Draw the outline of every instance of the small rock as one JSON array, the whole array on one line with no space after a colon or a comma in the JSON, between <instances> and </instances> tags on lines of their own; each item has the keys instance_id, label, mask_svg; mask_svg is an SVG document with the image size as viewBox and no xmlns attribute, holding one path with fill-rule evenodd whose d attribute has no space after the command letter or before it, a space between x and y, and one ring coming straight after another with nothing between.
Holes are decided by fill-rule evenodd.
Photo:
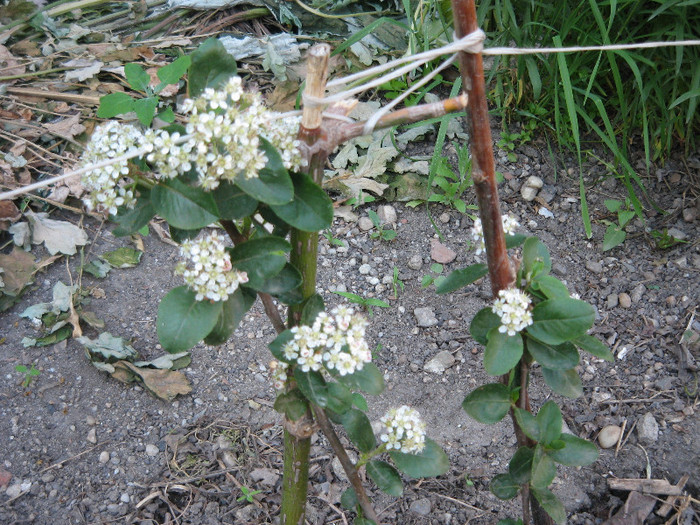
<instances>
[{"instance_id":1,"label":"small rock","mask_svg":"<svg viewBox=\"0 0 700 525\"><path fill-rule=\"evenodd\" d=\"M334 475L335 474L336 478L342 481L348 481L347 476L338 457L334 455L334 459L333 459L331 464ZM348 456L353 463L357 463L358 457L354 451L345 449Z\"/></svg>"},{"instance_id":2,"label":"small rock","mask_svg":"<svg viewBox=\"0 0 700 525\"><path fill-rule=\"evenodd\" d=\"M630 308L632 303L631 297L626 293L625 294L624 292L619 294L619 303L622 308Z\"/></svg>"},{"instance_id":3,"label":"small rock","mask_svg":"<svg viewBox=\"0 0 700 525\"><path fill-rule=\"evenodd\" d=\"M450 221L450 217L449 213L445 212L439 216L439 220L443 223L445 224L449 222Z\"/></svg>"},{"instance_id":4,"label":"small rock","mask_svg":"<svg viewBox=\"0 0 700 525\"><path fill-rule=\"evenodd\" d=\"M668 234L672 236L676 239L681 241L687 239L687 234L677 228L673 227L668 230Z\"/></svg>"},{"instance_id":5,"label":"small rock","mask_svg":"<svg viewBox=\"0 0 700 525\"><path fill-rule=\"evenodd\" d=\"M446 264L452 262L456 258L456 254L453 250L448 247L444 245L437 239L431 239L431 257L434 261L442 264Z\"/></svg>"},{"instance_id":6,"label":"small rock","mask_svg":"<svg viewBox=\"0 0 700 525\"><path fill-rule=\"evenodd\" d=\"M427 498L422 498L412 502L410 505L410 511L422 516L428 516L431 511L431 501Z\"/></svg>"},{"instance_id":7,"label":"small rock","mask_svg":"<svg viewBox=\"0 0 700 525\"><path fill-rule=\"evenodd\" d=\"M688 223L692 223L696 220L698 215L698 211L697 207L693 207L691 208L687 208L683 210L682 215L684 221Z\"/></svg>"},{"instance_id":8,"label":"small rock","mask_svg":"<svg viewBox=\"0 0 700 525\"><path fill-rule=\"evenodd\" d=\"M528 202L534 200L538 192L543 186L543 182L541 178L533 175L526 180L521 189L521 195L524 200Z\"/></svg>"},{"instance_id":9,"label":"small rock","mask_svg":"<svg viewBox=\"0 0 700 525\"><path fill-rule=\"evenodd\" d=\"M646 290L644 284L639 283L633 290L630 295L631 299L633 303L638 303L642 298Z\"/></svg>"},{"instance_id":10,"label":"small rock","mask_svg":"<svg viewBox=\"0 0 700 525\"><path fill-rule=\"evenodd\" d=\"M429 307L424 307L420 308L417 308L413 311L417 321L418 326L423 327L430 327L436 325L438 321L435 316L433 309Z\"/></svg>"},{"instance_id":11,"label":"small rock","mask_svg":"<svg viewBox=\"0 0 700 525\"><path fill-rule=\"evenodd\" d=\"M146 454L150 457L154 457L158 455L159 453L159 448L155 445L151 444L147 444L145 450Z\"/></svg>"},{"instance_id":12,"label":"small rock","mask_svg":"<svg viewBox=\"0 0 700 525\"><path fill-rule=\"evenodd\" d=\"M382 225L392 225L396 224L397 220L397 215L396 211L394 207L390 205L383 205L379 207L377 213Z\"/></svg>"},{"instance_id":13,"label":"small rock","mask_svg":"<svg viewBox=\"0 0 700 525\"><path fill-rule=\"evenodd\" d=\"M368 264L362 264L359 268L358 270L360 274L365 275L369 274L371 270L371 266Z\"/></svg>"},{"instance_id":14,"label":"small rock","mask_svg":"<svg viewBox=\"0 0 700 525\"><path fill-rule=\"evenodd\" d=\"M229 468L231 468L238 465L238 459L236 454L231 450L224 450L221 454L221 459L224 464Z\"/></svg>"},{"instance_id":15,"label":"small rock","mask_svg":"<svg viewBox=\"0 0 700 525\"><path fill-rule=\"evenodd\" d=\"M122 493L120 497L120 501L123 503L130 503L130 501L131 499L129 494L127 493Z\"/></svg>"},{"instance_id":16,"label":"small rock","mask_svg":"<svg viewBox=\"0 0 700 525\"><path fill-rule=\"evenodd\" d=\"M98 443L97 442L96 434L96 430L95 428L91 428L88 433L86 439L89 443L94 444Z\"/></svg>"},{"instance_id":17,"label":"small rock","mask_svg":"<svg viewBox=\"0 0 700 525\"><path fill-rule=\"evenodd\" d=\"M263 485L274 487L279 479L280 476L272 469L262 468L258 468L253 470L250 474L251 479L259 482Z\"/></svg>"},{"instance_id":18,"label":"small rock","mask_svg":"<svg viewBox=\"0 0 700 525\"><path fill-rule=\"evenodd\" d=\"M103 464L107 463L110 459L110 453L106 451L104 451L100 453L99 458L99 463Z\"/></svg>"},{"instance_id":19,"label":"small rock","mask_svg":"<svg viewBox=\"0 0 700 525\"><path fill-rule=\"evenodd\" d=\"M602 273L603 269L603 267L601 263L594 261L586 261L585 263L585 267L590 271L593 273L598 273L596 274Z\"/></svg>"},{"instance_id":20,"label":"small rock","mask_svg":"<svg viewBox=\"0 0 700 525\"><path fill-rule=\"evenodd\" d=\"M12 478L12 474L8 471L2 468L0 468L0 488L3 488L7 486Z\"/></svg>"},{"instance_id":21,"label":"small rock","mask_svg":"<svg viewBox=\"0 0 700 525\"><path fill-rule=\"evenodd\" d=\"M96 418L90 415L89 414L86 418L86 424L89 426L95 426L96 424Z\"/></svg>"},{"instance_id":22,"label":"small rock","mask_svg":"<svg viewBox=\"0 0 700 525\"><path fill-rule=\"evenodd\" d=\"M455 359L451 352L445 350L440 352L425 365L424 368L425 371L434 373L439 374L443 373L455 363Z\"/></svg>"},{"instance_id":23,"label":"small rock","mask_svg":"<svg viewBox=\"0 0 700 525\"><path fill-rule=\"evenodd\" d=\"M600 432L598 436L598 440L601 448L606 449L610 448L616 445L621 435L622 430L619 426L613 425L608 425L603 428Z\"/></svg>"},{"instance_id":24,"label":"small rock","mask_svg":"<svg viewBox=\"0 0 700 525\"><path fill-rule=\"evenodd\" d=\"M363 231L367 231L371 230L374 226L374 225L370 218L368 217L361 217L358 221L358 225L359 229Z\"/></svg>"},{"instance_id":25,"label":"small rock","mask_svg":"<svg viewBox=\"0 0 700 525\"><path fill-rule=\"evenodd\" d=\"M9 499L18 497L22 492L21 484L18 481L7 488L5 493Z\"/></svg>"},{"instance_id":26,"label":"small rock","mask_svg":"<svg viewBox=\"0 0 700 525\"><path fill-rule=\"evenodd\" d=\"M423 264L422 258L418 255L412 255L407 264L410 269L416 270L420 270Z\"/></svg>"},{"instance_id":27,"label":"small rock","mask_svg":"<svg viewBox=\"0 0 700 525\"><path fill-rule=\"evenodd\" d=\"M619 298L618 295L613 293L607 296L607 305L608 309L611 309L617 307Z\"/></svg>"},{"instance_id":28,"label":"small rock","mask_svg":"<svg viewBox=\"0 0 700 525\"><path fill-rule=\"evenodd\" d=\"M536 198L538 190L524 185L521 189L521 195L523 199L524 200L528 202L532 201Z\"/></svg>"},{"instance_id":29,"label":"small rock","mask_svg":"<svg viewBox=\"0 0 700 525\"><path fill-rule=\"evenodd\" d=\"M654 417L651 413L647 412L640 420L637 426L637 432L640 442L648 444L654 443L658 440L659 428L658 424Z\"/></svg>"}]
</instances>

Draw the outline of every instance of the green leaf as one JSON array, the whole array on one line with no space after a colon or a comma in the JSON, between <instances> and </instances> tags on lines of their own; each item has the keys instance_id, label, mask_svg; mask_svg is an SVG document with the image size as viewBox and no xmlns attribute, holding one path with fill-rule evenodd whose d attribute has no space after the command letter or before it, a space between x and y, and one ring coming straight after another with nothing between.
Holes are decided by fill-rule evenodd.
<instances>
[{"instance_id":1,"label":"green leaf","mask_svg":"<svg viewBox=\"0 0 700 525\"><path fill-rule=\"evenodd\" d=\"M129 113L133 110L134 99L125 93L121 92L116 92L104 96L100 98L100 104L96 115L100 118L112 118L117 115Z\"/></svg>"},{"instance_id":2,"label":"green leaf","mask_svg":"<svg viewBox=\"0 0 700 525\"><path fill-rule=\"evenodd\" d=\"M436 287L436 293L441 294L452 292L470 284L488 274L488 267L484 264L475 264L465 268L456 270L452 272Z\"/></svg>"},{"instance_id":3,"label":"green leaf","mask_svg":"<svg viewBox=\"0 0 700 525\"><path fill-rule=\"evenodd\" d=\"M191 63L188 74L188 90L190 98L196 98L208 87L215 89L219 88L231 77L237 75L237 67L235 58L228 53L222 43L217 38L209 38L200 45L191 55Z\"/></svg>"},{"instance_id":4,"label":"green leaf","mask_svg":"<svg viewBox=\"0 0 700 525\"><path fill-rule=\"evenodd\" d=\"M236 180L238 187L255 199L270 205L281 205L292 202L294 195L294 185L290 176L283 164L281 157L274 147L273 147L266 139L260 138L261 147L260 149L264 152L268 159L266 166L259 172L258 177L253 178L239 177Z\"/></svg>"},{"instance_id":5,"label":"green leaf","mask_svg":"<svg viewBox=\"0 0 700 525\"><path fill-rule=\"evenodd\" d=\"M393 466L383 461L374 460L367 463L366 467L367 473L377 486L381 490L387 494L396 497L401 497L403 493L403 484L400 475Z\"/></svg>"},{"instance_id":6,"label":"green leaf","mask_svg":"<svg viewBox=\"0 0 700 525\"><path fill-rule=\"evenodd\" d=\"M528 237L522 234L510 234L505 236L506 240L506 248L509 249L517 247L523 244Z\"/></svg>"},{"instance_id":7,"label":"green leaf","mask_svg":"<svg viewBox=\"0 0 700 525\"><path fill-rule=\"evenodd\" d=\"M213 345L219 345L226 342L254 303L257 297L255 293L240 286L224 303L214 327L204 340L206 344Z\"/></svg>"},{"instance_id":8,"label":"green leaf","mask_svg":"<svg viewBox=\"0 0 700 525\"><path fill-rule=\"evenodd\" d=\"M366 363L361 370L357 370L352 374L337 377L338 381L345 384L350 387L358 389L371 395L379 395L384 389L384 380L383 375L374 363Z\"/></svg>"},{"instance_id":9,"label":"green leaf","mask_svg":"<svg viewBox=\"0 0 700 525\"><path fill-rule=\"evenodd\" d=\"M575 369L563 370L550 369L542 367L542 371L545 381L550 388L557 393L566 397L575 398L581 396L583 392L581 380Z\"/></svg>"},{"instance_id":10,"label":"green leaf","mask_svg":"<svg viewBox=\"0 0 700 525\"><path fill-rule=\"evenodd\" d=\"M280 272L263 283L263 285L257 290L275 296L288 292L300 286L302 282L302 278L300 273L294 266L287 262Z\"/></svg>"},{"instance_id":11,"label":"green leaf","mask_svg":"<svg viewBox=\"0 0 700 525\"><path fill-rule=\"evenodd\" d=\"M552 459L546 454L541 446L537 446L533 459L532 465L531 480L530 482L532 487L546 489L552 482L556 476L556 465Z\"/></svg>"},{"instance_id":12,"label":"green leaf","mask_svg":"<svg viewBox=\"0 0 700 525\"><path fill-rule=\"evenodd\" d=\"M324 311L325 305L322 297L317 293L315 293L306 300L302 309L301 318L301 324L304 325L311 326L320 312Z\"/></svg>"},{"instance_id":13,"label":"green leaf","mask_svg":"<svg viewBox=\"0 0 700 525\"><path fill-rule=\"evenodd\" d=\"M328 391L326 382L320 372L313 371L303 372L300 367L294 368L294 376L297 382L298 387L307 399L313 403L322 407L327 407Z\"/></svg>"},{"instance_id":14,"label":"green leaf","mask_svg":"<svg viewBox=\"0 0 700 525\"><path fill-rule=\"evenodd\" d=\"M439 476L445 473L449 470L449 461L447 456L440 446L429 438L426 438L424 450L418 454L408 454L396 451L388 452L397 468L408 476L415 478L419 478Z\"/></svg>"},{"instance_id":15,"label":"green leaf","mask_svg":"<svg viewBox=\"0 0 700 525\"><path fill-rule=\"evenodd\" d=\"M500 521L496 524L499 525L523 525L523 524L522 520L518 520L507 518L509 519L498 520Z\"/></svg>"},{"instance_id":16,"label":"green leaf","mask_svg":"<svg viewBox=\"0 0 700 525\"><path fill-rule=\"evenodd\" d=\"M364 412L354 409L349 409L341 418L342 424L345 429L349 439L357 446L360 451L366 453L374 450L376 446L376 442L370 421Z\"/></svg>"},{"instance_id":17,"label":"green leaf","mask_svg":"<svg viewBox=\"0 0 700 525\"><path fill-rule=\"evenodd\" d=\"M539 274L533 282L533 289L536 285L536 289L542 292L549 299L560 297L565 298L569 298L569 292L567 287L560 280L553 276L546 274Z\"/></svg>"},{"instance_id":18,"label":"green leaf","mask_svg":"<svg viewBox=\"0 0 700 525\"><path fill-rule=\"evenodd\" d=\"M289 243L278 237L269 236L263 238L250 240L235 246L230 252L233 266L242 271L246 272L249 280L247 286L257 290L265 287L267 281L281 272L286 264L286 253L292 249Z\"/></svg>"},{"instance_id":19,"label":"green leaf","mask_svg":"<svg viewBox=\"0 0 700 525\"><path fill-rule=\"evenodd\" d=\"M176 243L181 244L186 240L195 238L199 234L201 230L199 229L186 230L174 227L173 225L168 225L169 232L172 240Z\"/></svg>"},{"instance_id":20,"label":"green leaf","mask_svg":"<svg viewBox=\"0 0 700 525\"><path fill-rule=\"evenodd\" d=\"M556 523L561 524L566 523L566 512L562 503L552 492L545 488L540 488L532 487L531 490L537 500L547 513Z\"/></svg>"},{"instance_id":21,"label":"green leaf","mask_svg":"<svg viewBox=\"0 0 700 525\"><path fill-rule=\"evenodd\" d=\"M462 404L462 408L474 419L485 424L493 424L501 420L509 411L511 404L511 399L510 392L507 386L500 383L493 383L485 385L479 387L466 396Z\"/></svg>"},{"instance_id":22,"label":"green leaf","mask_svg":"<svg viewBox=\"0 0 700 525\"><path fill-rule=\"evenodd\" d=\"M173 107L167 107L159 113L158 112L157 116L159 119L165 121L163 122L173 123L175 119L175 114L172 108Z\"/></svg>"},{"instance_id":23,"label":"green leaf","mask_svg":"<svg viewBox=\"0 0 700 525\"><path fill-rule=\"evenodd\" d=\"M83 271L88 273L98 278L104 278L109 272L112 268L108 263L98 260L93 260L83 268Z\"/></svg>"},{"instance_id":24,"label":"green leaf","mask_svg":"<svg viewBox=\"0 0 700 525\"><path fill-rule=\"evenodd\" d=\"M323 230L331 225L333 217L333 204L326 192L307 175L302 173L292 173L291 177L294 188L294 197L292 201L281 205L271 205L271 209L279 217L295 228L304 231L311 232Z\"/></svg>"},{"instance_id":25,"label":"green leaf","mask_svg":"<svg viewBox=\"0 0 700 525\"><path fill-rule=\"evenodd\" d=\"M192 60L190 56L179 56L176 60L169 64L158 69L157 75L163 84L163 87L170 84L177 84L187 71L191 64Z\"/></svg>"},{"instance_id":26,"label":"green leaf","mask_svg":"<svg viewBox=\"0 0 700 525\"><path fill-rule=\"evenodd\" d=\"M124 71L126 79L129 84L134 90L139 91L146 92L150 82L150 76L140 65L133 63L128 63L124 65Z\"/></svg>"},{"instance_id":27,"label":"green leaf","mask_svg":"<svg viewBox=\"0 0 700 525\"><path fill-rule=\"evenodd\" d=\"M156 213L162 217L171 225L181 229L190 230L203 228L218 220L218 210L211 194L200 189L189 186L178 179L173 179L158 183L152 190L151 197Z\"/></svg>"},{"instance_id":28,"label":"green leaf","mask_svg":"<svg viewBox=\"0 0 700 525\"><path fill-rule=\"evenodd\" d=\"M510 500L516 496L520 488L519 484L514 481L508 473L495 475L490 484L490 490L496 497L502 500Z\"/></svg>"},{"instance_id":29,"label":"green leaf","mask_svg":"<svg viewBox=\"0 0 700 525\"><path fill-rule=\"evenodd\" d=\"M118 214L111 219L119 225L111 232L118 237L132 234L148 224L155 214L155 210L152 203L149 189L139 189L140 194L133 209L129 208L123 207L118 210Z\"/></svg>"},{"instance_id":30,"label":"green leaf","mask_svg":"<svg viewBox=\"0 0 700 525\"><path fill-rule=\"evenodd\" d=\"M167 352L174 353L189 350L210 333L216 324L221 310L223 306L223 302L199 301L195 300L196 293L183 286L171 290L161 301L158 309L157 332L160 343Z\"/></svg>"},{"instance_id":31,"label":"green leaf","mask_svg":"<svg viewBox=\"0 0 700 525\"><path fill-rule=\"evenodd\" d=\"M488 340L484 355L484 367L489 375L502 375L508 372L516 366L523 354L523 340L521 335L517 334L513 336L500 332L498 328L492 328L488 334Z\"/></svg>"},{"instance_id":32,"label":"green leaf","mask_svg":"<svg viewBox=\"0 0 700 525\"><path fill-rule=\"evenodd\" d=\"M527 483L531 477L531 472L534 455L534 449L522 445L514 454L509 464L509 474L513 481L519 484Z\"/></svg>"},{"instance_id":33,"label":"green leaf","mask_svg":"<svg viewBox=\"0 0 700 525\"><path fill-rule=\"evenodd\" d=\"M470 326L470 333L475 340L485 346L488 342L487 334L494 328L498 328L501 324L500 317L492 311L491 307L485 307L476 314L472 320Z\"/></svg>"},{"instance_id":34,"label":"green leaf","mask_svg":"<svg viewBox=\"0 0 700 525\"><path fill-rule=\"evenodd\" d=\"M283 414L292 421L295 421L302 417L308 410L308 404L306 400L298 389L294 389L286 393L280 393L274 403L274 410Z\"/></svg>"},{"instance_id":35,"label":"green leaf","mask_svg":"<svg viewBox=\"0 0 700 525\"><path fill-rule=\"evenodd\" d=\"M522 264L526 274L532 273L533 277L540 272L547 273L551 270L551 261L549 252L546 246L536 237L530 237L524 241L522 258Z\"/></svg>"},{"instance_id":36,"label":"green leaf","mask_svg":"<svg viewBox=\"0 0 700 525\"><path fill-rule=\"evenodd\" d=\"M526 435L531 439L538 442L540 438L540 429L536 418L528 411L514 406L514 412L517 424Z\"/></svg>"},{"instance_id":37,"label":"green leaf","mask_svg":"<svg viewBox=\"0 0 700 525\"><path fill-rule=\"evenodd\" d=\"M599 455L597 447L592 443L588 441L566 433L562 433L559 439L565 443L565 447L555 450L549 450L548 453L555 462L568 466L585 466L591 464L597 460Z\"/></svg>"},{"instance_id":38,"label":"green leaf","mask_svg":"<svg viewBox=\"0 0 700 525\"><path fill-rule=\"evenodd\" d=\"M284 345L294 339L294 333L290 330L285 330L278 335L273 341L268 344L268 347L275 358L286 363L294 362L288 360L285 356L283 350Z\"/></svg>"},{"instance_id":39,"label":"green leaf","mask_svg":"<svg viewBox=\"0 0 700 525\"><path fill-rule=\"evenodd\" d=\"M547 401L541 408L536 417L537 422L539 429L540 443L547 445L559 438L562 432L562 425L563 421L560 409L554 401Z\"/></svg>"},{"instance_id":40,"label":"green leaf","mask_svg":"<svg viewBox=\"0 0 700 525\"><path fill-rule=\"evenodd\" d=\"M577 347L597 357L610 362L614 362L614 356L606 344L594 337L589 335L583 335L571 341L577 346Z\"/></svg>"},{"instance_id":41,"label":"green leaf","mask_svg":"<svg viewBox=\"0 0 700 525\"><path fill-rule=\"evenodd\" d=\"M362 394L358 393L351 393L352 404L360 410L367 412L368 410L368 406L367 402L365 398Z\"/></svg>"},{"instance_id":42,"label":"green leaf","mask_svg":"<svg viewBox=\"0 0 700 525\"><path fill-rule=\"evenodd\" d=\"M340 500L343 507L349 510L355 510L356 506L358 505L358 501L357 496L355 490L351 487L344 491L342 495Z\"/></svg>"},{"instance_id":43,"label":"green leaf","mask_svg":"<svg viewBox=\"0 0 700 525\"><path fill-rule=\"evenodd\" d=\"M250 216L254 213L259 203L247 194L237 186L228 182L223 182L212 192L211 192L219 212L219 218L227 220L235 220Z\"/></svg>"},{"instance_id":44,"label":"green leaf","mask_svg":"<svg viewBox=\"0 0 700 525\"><path fill-rule=\"evenodd\" d=\"M540 341L553 345L557 345L584 335L593 324L595 317L595 311L592 306L583 301L571 298L559 298L543 301L533 308L533 324L526 329L528 333Z\"/></svg>"},{"instance_id":45,"label":"green leaf","mask_svg":"<svg viewBox=\"0 0 700 525\"><path fill-rule=\"evenodd\" d=\"M137 266L143 254L141 251L126 247L122 247L113 251L105 253L100 257L103 259L114 268L129 268Z\"/></svg>"},{"instance_id":46,"label":"green leaf","mask_svg":"<svg viewBox=\"0 0 700 525\"><path fill-rule=\"evenodd\" d=\"M337 414L341 415L347 412L352 406L352 394L346 386L340 383L334 382L327 383L328 391L328 395L327 408L328 408Z\"/></svg>"},{"instance_id":47,"label":"green leaf","mask_svg":"<svg viewBox=\"0 0 700 525\"><path fill-rule=\"evenodd\" d=\"M606 229L605 234L604 232L603 246L602 248L603 252L608 251L620 245L625 241L626 237L626 232L617 225L615 224L610 224Z\"/></svg>"},{"instance_id":48,"label":"green leaf","mask_svg":"<svg viewBox=\"0 0 700 525\"><path fill-rule=\"evenodd\" d=\"M558 345L551 345L537 341L531 337L527 337L527 349L535 360L539 362L542 366L553 369L561 369L565 370L573 368L579 363L579 354L576 348L572 343L568 342Z\"/></svg>"},{"instance_id":49,"label":"green leaf","mask_svg":"<svg viewBox=\"0 0 700 525\"><path fill-rule=\"evenodd\" d=\"M146 127L150 127L151 124L155 115L159 100L158 96L153 96L151 97L143 98L134 100L133 105L133 110L136 114L140 122Z\"/></svg>"}]
</instances>

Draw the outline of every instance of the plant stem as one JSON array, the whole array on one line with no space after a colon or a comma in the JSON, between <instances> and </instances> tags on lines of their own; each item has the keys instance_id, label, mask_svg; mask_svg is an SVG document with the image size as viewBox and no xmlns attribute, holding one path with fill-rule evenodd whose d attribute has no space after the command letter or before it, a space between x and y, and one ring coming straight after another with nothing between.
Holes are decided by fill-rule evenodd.
<instances>
[{"instance_id":1,"label":"plant stem","mask_svg":"<svg viewBox=\"0 0 700 525\"><path fill-rule=\"evenodd\" d=\"M310 438L300 438L292 434L286 427L284 433L284 457L283 480L283 494L280 514L282 525L303 525L305 520L305 508L307 496L310 443Z\"/></svg>"}]
</instances>

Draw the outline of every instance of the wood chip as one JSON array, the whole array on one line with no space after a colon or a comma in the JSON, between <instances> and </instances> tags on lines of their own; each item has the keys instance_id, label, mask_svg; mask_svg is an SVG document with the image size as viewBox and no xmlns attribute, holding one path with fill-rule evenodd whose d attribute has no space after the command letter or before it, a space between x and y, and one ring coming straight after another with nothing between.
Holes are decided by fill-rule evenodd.
<instances>
[{"instance_id":1,"label":"wood chip","mask_svg":"<svg viewBox=\"0 0 700 525\"><path fill-rule=\"evenodd\" d=\"M682 490L677 486L671 485L667 480L655 479L636 479L610 478L607 483L612 490L635 491L647 494L666 495L681 496Z\"/></svg>"}]
</instances>

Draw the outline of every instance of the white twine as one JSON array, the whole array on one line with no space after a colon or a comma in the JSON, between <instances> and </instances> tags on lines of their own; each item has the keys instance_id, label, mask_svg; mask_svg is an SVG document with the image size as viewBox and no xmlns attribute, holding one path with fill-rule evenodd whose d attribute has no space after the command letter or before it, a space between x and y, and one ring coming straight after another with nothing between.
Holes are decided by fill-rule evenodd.
<instances>
[{"instance_id":1,"label":"white twine","mask_svg":"<svg viewBox=\"0 0 700 525\"><path fill-rule=\"evenodd\" d=\"M485 33L479 29L442 47L417 54L403 57L348 76L335 79L327 83L328 88L347 84L383 73L401 64L408 64L367 83L326 97L314 97L305 93L302 94L304 105L325 106L350 98L357 94L374 88L417 68L434 59L444 55L453 55L432 72L401 95L376 113L367 121L363 129L364 134L371 134L380 118L413 92L432 80L438 73L454 62L458 52L479 53L486 55L511 55L542 54L598 51L629 50L668 47L700 45L700 40L689 40L670 42L649 42L643 43L545 48L517 48L509 47L483 48ZM6 200L25 193L48 186L57 182L126 160L140 156L145 152L142 148L127 154L22 187L0 194L0 200ZM345 116L324 112L324 117L350 122L355 121ZM297 111L280 114L277 118L301 114ZM189 139L189 135L180 138L178 144Z\"/></svg>"}]
</instances>

